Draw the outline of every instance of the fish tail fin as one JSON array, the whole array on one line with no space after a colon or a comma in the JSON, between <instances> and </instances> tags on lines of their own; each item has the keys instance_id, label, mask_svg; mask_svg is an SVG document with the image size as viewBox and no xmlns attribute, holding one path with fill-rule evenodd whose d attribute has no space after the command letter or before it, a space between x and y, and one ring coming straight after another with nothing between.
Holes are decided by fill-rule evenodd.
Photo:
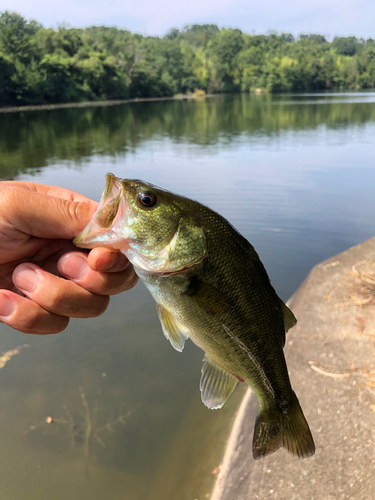
<instances>
[{"instance_id":1,"label":"fish tail fin","mask_svg":"<svg viewBox=\"0 0 375 500\"><path fill-rule=\"evenodd\" d=\"M254 459L260 459L276 451L281 447L285 447L290 453L299 458L307 458L311 456L315 453L315 445L307 422L305 418L298 400L294 393L294 399L288 411L282 412L276 405L272 406L262 405L258 414L255 425L253 441L253 455Z\"/></svg>"}]
</instances>

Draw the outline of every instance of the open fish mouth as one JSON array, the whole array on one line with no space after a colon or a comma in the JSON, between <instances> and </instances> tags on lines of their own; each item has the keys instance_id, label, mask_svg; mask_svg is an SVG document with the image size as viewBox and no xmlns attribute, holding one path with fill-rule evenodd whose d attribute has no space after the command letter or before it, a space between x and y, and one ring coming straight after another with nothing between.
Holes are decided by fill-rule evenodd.
<instances>
[{"instance_id":1,"label":"open fish mouth","mask_svg":"<svg viewBox=\"0 0 375 500\"><path fill-rule=\"evenodd\" d=\"M82 232L72 241L75 245L82 248L109 247L119 249L123 249L127 247L127 243L122 232L122 228L126 226L126 222L130 215L131 209L126 197L122 180L109 172L106 176L106 185L97 209L92 219Z\"/></svg>"}]
</instances>

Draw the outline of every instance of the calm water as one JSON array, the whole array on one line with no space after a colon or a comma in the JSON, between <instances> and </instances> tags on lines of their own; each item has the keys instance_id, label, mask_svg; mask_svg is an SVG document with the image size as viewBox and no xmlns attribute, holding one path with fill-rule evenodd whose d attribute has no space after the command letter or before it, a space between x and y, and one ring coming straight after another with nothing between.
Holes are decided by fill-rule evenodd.
<instances>
[{"instance_id":1,"label":"calm water","mask_svg":"<svg viewBox=\"0 0 375 500\"><path fill-rule=\"evenodd\" d=\"M0 115L0 178L20 179L64 186L98 200L104 187L104 175L108 170L121 177L140 178L203 202L223 214L251 241L260 255L281 298L288 299L314 264L374 235L375 191L375 93L349 93L276 96L220 96L198 100L137 103L101 108L71 109ZM114 299L103 317L92 320L73 320L64 334L42 338L23 335L0 324L0 353L25 343L29 344L0 371L0 478L2 497L11 500L89 499L134 500L191 500L208 498L214 477L210 472L218 465L233 416L244 389L239 387L221 411L208 411L200 401L199 383L202 353L189 342L182 355L173 350L161 331L153 301L141 283L134 289ZM55 418L53 424L44 423L47 416ZM87 440L88 424L95 430Z\"/></svg>"}]
</instances>

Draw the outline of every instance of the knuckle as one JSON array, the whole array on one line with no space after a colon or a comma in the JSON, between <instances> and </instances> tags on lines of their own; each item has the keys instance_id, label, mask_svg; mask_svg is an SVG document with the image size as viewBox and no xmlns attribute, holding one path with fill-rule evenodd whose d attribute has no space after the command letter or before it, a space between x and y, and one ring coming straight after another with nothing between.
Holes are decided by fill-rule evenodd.
<instances>
[{"instance_id":1,"label":"knuckle","mask_svg":"<svg viewBox=\"0 0 375 500\"><path fill-rule=\"evenodd\" d=\"M123 271L116 273L110 274L108 273L105 278L101 285L99 293L103 295L116 295L130 289L134 287L138 281L138 277L134 271L133 267L128 267Z\"/></svg>"},{"instance_id":2,"label":"knuckle","mask_svg":"<svg viewBox=\"0 0 375 500\"><path fill-rule=\"evenodd\" d=\"M54 328L49 330L47 333L52 334L56 334L61 332L64 330L65 330L69 323L69 318L66 317L58 316L58 321L55 322Z\"/></svg>"},{"instance_id":3,"label":"knuckle","mask_svg":"<svg viewBox=\"0 0 375 500\"><path fill-rule=\"evenodd\" d=\"M76 201L71 201L73 202L69 202L68 208L69 214L72 220L75 221L79 221L80 219L80 203Z\"/></svg>"},{"instance_id":4,"label":"knuckle","mask_svg":"<svg viewBox=\"0 0 375 500\"><path fill-rule=\"evenodd\" d=\"M61 315L64 317L97 317L104 313L108 306L109 298L107 295L101 295L94 292L90 292L73 283L68 280L64 280L62 284L50 290L47 301L43 306L48 311L56 315Z\"/></svg>"},{"instance_id":5,"label":"knuckle","mask_svg":"<svg viewBox=\"0 0 375 500\"><path fill-rule=\"evenodd\" d=\"M33 314L28 316L28 317L23 319L21 327L18 329L24 333L39 333L41 329L41 325L40 316L38 313L33 313Z\"/></svg>"},{"instance_id":6,"label":"knuckle","mask_svg":"<svg viewBox=\"0 0 375 500\"><path fill-rule=\"evenodd\" d=\"M110 279L101 282L100 286L97 286L95 291L94 292L101 296L105 296L113 294L112 293L113 287L111 281L110 283Z\"/></svg>"},{"instance_id":7,"label":"knuckle","mask_svg":"<svg viewBox=\"0 0 375 500\"><path fill-rule=\"evenodd\" d=\"M107 273L101 273L100 277L97 279L95 285L92 282L92 289L93 293L95 293L101 296L105 296L110 295L113 293L113 289L116 281L116 273L111 274Z\"/></svg>"},{"instance_id":8,"label":"knuckle","mask_svg":"<svg viewBox=\"0 0 375 500\"><path fill-rule=\"evenodd\" d=\"M126 283L127 288L125 289L128 290L134 287L137 283L139 278L138 277L133 269Z\"/></svg>"},{"instance_id":9,"label":"knuckle","mask_svg":"<svg viewBox=\"0 0 375 500\"><path fill-rule=\"evenodd\" d=\"M85 221L85 225L90 220L93 214L92 209L93 211L93 206L87 203L76 201L67 201L68 207L68 213L71 221L79 225L82 225L82 221Z\"/></svg>"},{"instance_id":10,"label":"knuckle","mask_svg":"<svg viewBox=\"0 0 375 500\"><path fill-rule=\"evenodd\" d=\"M137 283L138 281L138 277L135 272L133 268L129 268L123 273L125 273L115 292L113 293L120 293L129 290L134 287Z\"/></svg>"},{"instance_id":11,"label":"knuckle","mask_svg":"<svg viewBox=\"0 0 375 500\"><path fill-rule=\"evenodd\" d=\"M10 203L11 202L19 198L19 194L20 189L16 186L11 185L9 182L3 180L0 193L0 206L3 207L8 207Z\"/></svg>"},{"instance_id":12,"label":"knuckle","mask_svg":"<svg viewBox=\"0 0 375 500\"><path fill-rule=\"evenodd\" d=\"M48 309L52 311L57 311L63 308L66 302L66 297L61 287L55 287L49 291L48 298Z\"/></svg>"},{"instance_id":13,"label":"knuckle","mask_svg":"<svg viewBox=\"0 0 375 500\"><path fill-rule=\"evenodd\" d=\"M100 297L100 301L99 299L93 308L92 313L93 317L97 317L101 315L105 312L108 307L110 299L109 296L103 296L105 297Z\"/></svg>"},{"instance_id":14,"label":"knuckle","mask_svg":"<svg viewBox=\"0 0 375 500\"><path fill-rule=\"evenodd\" d=\"M69 319L60 316L49 314L46 315L44 311L35 310L25 318L24 317L22 323L20 326L19 330L24 333L31 334L51 334L58 333L65 329L69 322Z\"/></svg>"}]
</instances>

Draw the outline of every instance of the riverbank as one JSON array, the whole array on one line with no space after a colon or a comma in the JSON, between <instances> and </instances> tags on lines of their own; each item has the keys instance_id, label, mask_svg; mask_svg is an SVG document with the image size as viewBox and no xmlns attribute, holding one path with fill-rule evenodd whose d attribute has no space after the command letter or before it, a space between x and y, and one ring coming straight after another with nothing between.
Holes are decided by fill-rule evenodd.
<instances>
[{"instance_id":1,"label":"riverbank","mask_svg":"<svg viewBox=\"0 0 375 500\"><path fill-rule=\"evenodd\" d=\"M298 396L314 437L317 453L311 458L299 461L283 450L258 461L254 461L251 453L253 428L257 410L256 397L248 391L237 414L211 500L241 500L258 499L303 500L363 500L373 498L375 485L375 456L374 452L375 430L375 237L315 266L303 283L288 303L298 319L297 325L288 333L285 351L292 384Z\"/></svg>"},{"instance_id":2,"label":"riverbank","mask_svg":"<svg viewBox=\"0 0 375 500\"><path fill-rule=\"evenodd\" d=\"M76 102L53 104L36 105L16 106L0 108L0 113L11 113L40 110L51 110L69 108L97 107L106 106L113 106L127 103L140 102L165 101L175 100L196 99L207 97L220 94L204 94L200 93L194 94L195 93L187 94L178 94L171 97L136 98L129 99L115 100L93 101Z\"/></svg>"}]
</instances>

